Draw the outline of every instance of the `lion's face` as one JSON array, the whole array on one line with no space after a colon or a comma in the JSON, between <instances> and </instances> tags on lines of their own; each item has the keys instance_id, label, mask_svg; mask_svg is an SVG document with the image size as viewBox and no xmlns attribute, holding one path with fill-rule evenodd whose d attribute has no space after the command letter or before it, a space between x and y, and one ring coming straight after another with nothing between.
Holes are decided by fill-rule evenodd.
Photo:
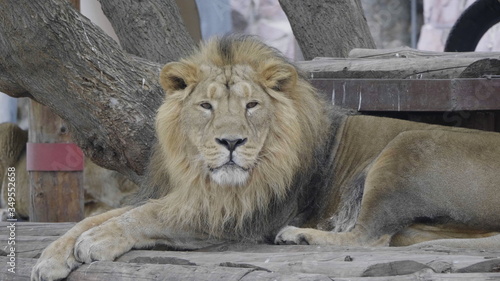
<instances>
[{"instance_id":1,"label":"lion's face","mask_svg":"<svg viewBox=\"0 0 500 281\"><path fill-rule=\"evenodd\" d=\"M218 66L214 64L195 65L183 62L174 62L166 65L162 71L161 82L167 93L166 101L159 110L157 120L160 142L169 155L176 155L180 152L188 155L189 166L197 165L197 171L201 171L215 183L225 186L240 186L248 183L255 168L266 154L266 144L271 128L276 127L277 107L288 108L288 113L293 114L291 106L292 100L282 92L295 84L297 73L291 65L273 63L266 65L261 69L256 69L247 64L241 64ZM280 122L287 118L291 123L297 116L285 117L281 114ZM170 173L180 173L177 168Z\"/></svg>"},{"instance_id":2,"label":"lion's face","mask_svg":"<svg viewBox=\"0 0 500 281\"><path fill-rule=\"evenodd\" d=\"M298 75L296 68L270 48L254 40L222 40L210 41L191 57L164 65L160 75L160 82L166 93L164 104L159 108L156 123L160 157L163 166L158 171L167 175L170 185L177 187L196 186L208 191L218 190L217 186L234 187L243 186L257 197L257 193L267 189L281 196L285 193L300 167L310 165L313 153L313 143L317 141L323 118L323 105L314 90L306 80Z\"/></svg>"},{"instance_id":3,"label":"lion's face","mask_svg":"<svg viewBox=\"0 0 500 281\"><path fill-rule=\"evenodd\" d=\"M258 163L260 155L273 120L273 105L270 97L256 81L256 73L249 66L243 65L222 68L214 66L202 65L198 73L200 81L184 101L180 117L183 123L189 147L194 161L198 161L200 166L211 179L221 185L242 185L247 182L253 169Z\"/></svg>"}]
</instances>

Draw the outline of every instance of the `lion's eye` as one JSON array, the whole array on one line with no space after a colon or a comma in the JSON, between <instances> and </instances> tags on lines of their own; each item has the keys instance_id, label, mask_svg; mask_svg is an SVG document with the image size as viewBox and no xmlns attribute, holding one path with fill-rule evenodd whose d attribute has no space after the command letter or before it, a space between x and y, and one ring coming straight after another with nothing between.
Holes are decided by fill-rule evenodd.
<instances>
[{"instance_id":1,"label":"lion's eye","mask_svg":"<svg viewBox=\"0 0 500 281\"><path fill-rule=\"evenodd\" d=\"M246 108L249 109L256 107L258 104L258 102L249 102L248 104L247 102Z\"/></svg>"},{"instance_id":2,"label":"lion's eye","mask_svg":"<svg viewBox=\"0 0 500 281\"><path fill-rule=\"evenodd\" d=\"M205 109L209 110L212 109L212 105L209 103L201 103L200 106Z\"/></svg>"}]
</instances>

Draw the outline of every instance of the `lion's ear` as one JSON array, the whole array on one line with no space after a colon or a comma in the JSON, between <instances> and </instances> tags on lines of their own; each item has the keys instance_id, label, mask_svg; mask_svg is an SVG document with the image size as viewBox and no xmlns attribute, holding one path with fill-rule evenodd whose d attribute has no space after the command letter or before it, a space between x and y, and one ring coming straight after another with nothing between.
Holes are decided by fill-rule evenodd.
<instances>
[{"instance_id":1,"label":"lion's ear","mask_svg":"<svg viewBox=\"0 0 500 281\"><path fill-rule=\"evenodd\" d=\"M176 91L182 90L191 84L196 83L197 79L197 68L194 66L186 63L180 62L172 62L165 65L161 71L159 80L161 85L167 94L170 94Z\"/></svg>"},{"instance_id":2,"label":"lion's ear","mask_svg":"<svg viewBox=\"0 0 500 281\"><path fill-rule=\"evenodd\" d=\"M260 72L261 76L263 79L263 84L267 87L277 91L286 91L286 90L294 87L297 81L298 77L297 71L292 65L283 63L271 63L264 66Z\"/></svg>"}]
</instances>

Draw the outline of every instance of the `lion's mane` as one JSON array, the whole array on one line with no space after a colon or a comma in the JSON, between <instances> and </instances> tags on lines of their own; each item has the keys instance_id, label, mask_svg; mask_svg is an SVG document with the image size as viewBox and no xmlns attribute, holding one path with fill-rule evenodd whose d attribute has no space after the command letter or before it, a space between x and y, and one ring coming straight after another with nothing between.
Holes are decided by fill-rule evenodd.
<instances>
[{"instance_id":1,"label":"lion's mane","mask_svg":"<svg viewBox=\"0 0 500 281\"><path fill-rule=\"evenodd\" d=\"M201 65L223 66L241 64L248 65L260 75L260 84L265 88L281 89L281 92L267 91L271 96L275 110L275 121L272 125L263 148L259 155L259 161L246 185L233 187L219 186L201 173L201 168L194 161L185 146L186 136L182 127L187 125L180 120L180 113L183 106L183 96L166 92L166 99L159 109L156 120L157 144L154 149L149 168L149 179L144 187L143 198L155 198L154 202L162 209L160 221L188 231L200 231L216 237L236 238L248 235L249 229L254 229L256 223L263 224L260 220L273 210L272 206L289 199L290 194L296 194L297 183L305 176L312 172L317 161L314 155L319 153L315 150L323 141L328 127L324 102L318 96L316 91L296 69L293 65L272 48L251 37L238 37L230 36L205 42L193 55L180 61L195 70L177 74L185 81L160 76L160 83L185 83L193 87L197 86L196 69ZM281 81L279 76L288 77L288 81Z\"/></svg>"}]
</instances>

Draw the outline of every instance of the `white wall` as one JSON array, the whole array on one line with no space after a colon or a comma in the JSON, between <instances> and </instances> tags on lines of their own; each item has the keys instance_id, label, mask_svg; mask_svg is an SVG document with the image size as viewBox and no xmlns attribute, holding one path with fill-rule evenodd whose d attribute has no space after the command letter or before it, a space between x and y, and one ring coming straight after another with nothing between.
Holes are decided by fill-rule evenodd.
<instances>
[{"instance_id":1,"label":"white wall","mask_svg":"<svg viewBox=\"0 0 500 281\"><path fill-rule=\"evenodd\" d=\"M420 39L418 45L418 49L433 51L443 51L445 43L451 28L462 12L475 1L473 0L424 0L424 20L425 24L422 28ZM476 51L500 51L500 24L497 24L489 30L482 38L476 47Z\"/></svg>"},{"instance_id":2,"label":"white wall","mask_svg":"<svg viewBox=\"0 0 500 281\"><path fill-rule=\"evenodd\" d=\"M16 99L6 95L6 94L0 92L0 123L9 122L15 123L17 118L16 119L17 107L17 101Z\"/></svg>"},{"instance_id":3,"label":"white wall","mask_svg":"<svg viewBox=\"0 0 500 281\"><path fill-rule=\"evenodd\" d=\"M102 11L100 3L96 0L84 0L80 2L80 10L83 15L88 18L94 23L104 30L106 33L118 42L119 42L118 38L111 25L111 24Z\"/></svg>"}]
</instances>

